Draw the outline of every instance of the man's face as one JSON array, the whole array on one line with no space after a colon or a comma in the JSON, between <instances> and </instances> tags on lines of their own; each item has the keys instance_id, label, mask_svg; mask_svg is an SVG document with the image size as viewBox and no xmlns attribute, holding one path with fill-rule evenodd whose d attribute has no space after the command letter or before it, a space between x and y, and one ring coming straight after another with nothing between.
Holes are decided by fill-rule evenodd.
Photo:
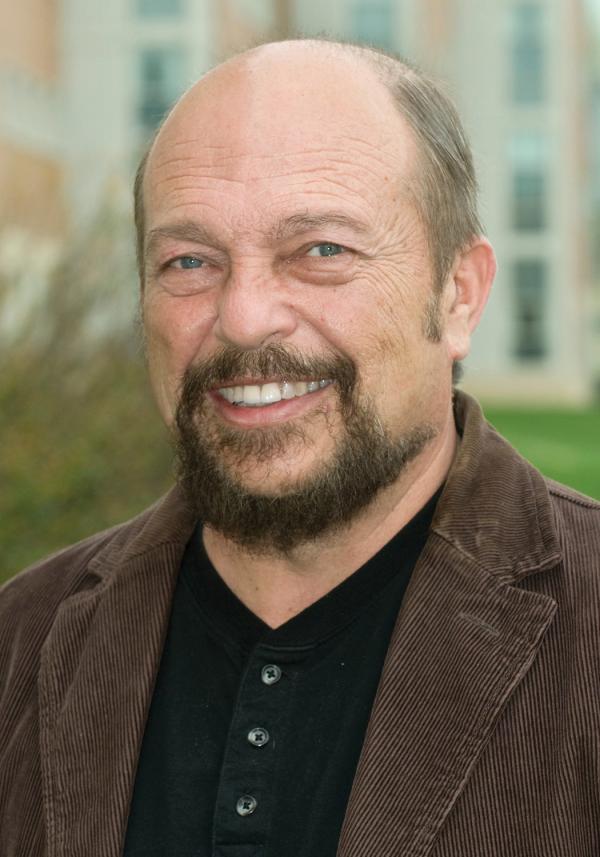
<instances>
[{"instance_id":1,"label":"man's face","mask_svg":"<svg viewBox=\"0 0 600 857\"><path fill-rule=\"evenodd\" d=\"M426 238L408 191L417 170L415 143L383 88L364 67L318 55L272 56L283 48L219 68L185 98L162 130L149 161L145 185L146 259L143 310L150 374L165 422L173 426L183 389L186 395L179 411L179 431L211 458L211 478L224 477L232 488L255 498L282 498L316 481L338 461L346 470L353 458L344 457L352 433L385 441L379 451L395 473L433 437L447 417L452 354L425 332L435 310Z\"/></svg>"}]
</instances>

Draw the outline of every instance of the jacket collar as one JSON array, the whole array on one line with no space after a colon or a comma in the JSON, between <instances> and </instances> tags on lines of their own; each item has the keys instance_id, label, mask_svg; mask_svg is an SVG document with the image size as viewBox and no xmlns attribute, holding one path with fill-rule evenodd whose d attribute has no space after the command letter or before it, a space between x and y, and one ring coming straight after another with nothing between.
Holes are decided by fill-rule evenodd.
<instances>
[{"instance_id":1,"label":"jacket collar","mask_svg":"<svg viewBox=\"0 0 600 857\"><path fill-rule=\"evenodd\" d=\"M95 581L109 582L115 575L121 576L133 561L155 551L170 548L183 552L198 520L186 501L183 491L179 485L175 485L170 491L136 518L121 527L116 528L114 537L107 544L90 562L88 568L89 580L84 586L92 587Z\"/></svg>"},{"instance_id":2,"label":"jacket collar","mask_svg":"<svg viewBox=\"0 0 600 857\"><path fill-rule=\"evenodd\" d=\"M514 582L532 573L556 565L561 555L547 486L541 474L524 459L485 421L480 407L474 399L462 392L455 396L455 420L462 439L434 518L432 529L465 556L475 560L497 578Z\"/></svg>"}]
</instances>

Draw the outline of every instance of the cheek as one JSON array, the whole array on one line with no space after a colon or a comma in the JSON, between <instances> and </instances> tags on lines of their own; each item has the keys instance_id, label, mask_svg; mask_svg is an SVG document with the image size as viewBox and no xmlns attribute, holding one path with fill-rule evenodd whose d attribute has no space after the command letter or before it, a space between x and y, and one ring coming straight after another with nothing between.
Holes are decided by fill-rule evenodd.
<instances>
[{"instance_id":1,"label":"cheek","mask_svg":"<svg viewBox=\"0 0 600 857\"><path fill-rule=\"evenodd\" d=\"M205 341L210 325L208 314L199 307L193 307L191 299L168 298L149 298L144 302L143 315L147 361L151 381L160 410L165 420L169 422L176 405L180 380L187 367L196 359Z\"/></svg>"},{"instance_id":2,"label":"cheek","mask_svg":"<svg viewBox=\"0 0 600 857\"><path fill-rule=\"evenodd\" d=\"M376 372L388 366L393 367L399 363L411 359L411 352L414 347L414 334L412 317L401 298L396 295L394 300L390 300L384 295L380 294L371 298L361 311L356 311L352 317L355 328L354 340L361 345L361 358L365 363L375 367Z\"/></svg>"},{"instance_id":3,"label":"cheek","mask_svg":"<svg viewBox=\"0 0 600 857\"><path fill-rule=\"evenodd\" d=\"M389 264L380 266L376 276L369 278L365 295L363 316L365 320L365 331L368 336L371 353L381 361L391 362L395 360L412 361L422 339L423 321L422 297L427 287L422 278L417 276L398 265Z\"/></svg>"},{"instance_id":4,"label":"cheek","mask_svg":"<svg viewBox=\"0 0 600 857\"><path fill-rule=\"evenodd\" d=\"M347 337L352 357L356 359L363 393L369 397L385 423L397 431L416 421L428 417L427 400L434 396L441 347L427 339L424 330L424 308L422 303L400 290L387 293L381 292L360 308L356 307L346 316L353 326Z\"/></svg>"}]
</instances>

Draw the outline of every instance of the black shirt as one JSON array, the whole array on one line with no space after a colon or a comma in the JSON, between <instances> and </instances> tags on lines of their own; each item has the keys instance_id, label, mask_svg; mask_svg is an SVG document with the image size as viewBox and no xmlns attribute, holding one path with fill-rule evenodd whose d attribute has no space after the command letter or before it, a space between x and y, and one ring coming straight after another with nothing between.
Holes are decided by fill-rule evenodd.
<instances>
[{"instance_id":1,"label":"black shirt","mask_svg":"<svg viewBox=\"0 0 600 857\"><path fill-rule=\"evenodd\" d=\"M185 552L173 602L172 613L140 754L125 844L126 857L335 857L342 822L389 640L409 577L426 539L439 491L412 521L361 568L325 596L277 629L271 629L239 601L218 575L206 555L199 526Z\"/></svg>"}]
</instances>

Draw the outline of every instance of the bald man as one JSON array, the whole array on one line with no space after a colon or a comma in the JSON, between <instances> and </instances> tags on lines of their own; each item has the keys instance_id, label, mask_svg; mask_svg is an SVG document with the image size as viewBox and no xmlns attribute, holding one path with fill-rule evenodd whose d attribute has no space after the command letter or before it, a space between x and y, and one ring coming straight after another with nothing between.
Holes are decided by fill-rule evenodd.
<instances>
[{"instance_id":1,"label":"bald man","mask_svg":"<svg viewBox=\"0 0 600 857\"><path fill-rule=\"evenodd\" d=\"M160 411L175 440L179 463L178 484L166 497L132 521L79 543L16 577L0 597L0 854L125 857L370 857L382 855L591 857L600 853L598 503L545 479L486 424L475 401L455 390L456 367L467 354L494 276L495 256L478 223L472 158L455 110L430 79L393 58L361 47L299 40L262 46L218 66L188 91L169 114L139 167L135 191L142 310L149 372Z\"/></svg>"}]
</instances>

